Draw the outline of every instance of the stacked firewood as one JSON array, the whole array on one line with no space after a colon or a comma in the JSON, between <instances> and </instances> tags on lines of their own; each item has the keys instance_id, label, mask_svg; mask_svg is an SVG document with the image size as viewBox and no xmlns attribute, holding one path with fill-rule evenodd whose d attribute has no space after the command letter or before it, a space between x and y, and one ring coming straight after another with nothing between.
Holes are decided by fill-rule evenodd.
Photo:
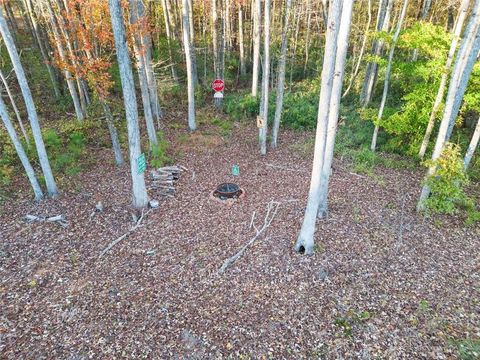
<instances>
[{"instance_id":1,"label":"stacked firewood","mask_svg":"<svg viewBox=\"0 0 480 360\"><path fill-rule=\"evenodd\" d=\"M181 172L188 170L184 167L180 166L166 166L150 171L150 176L152 180L152 183L150 188L156 190L160 196L169 197L174 197L175 193L175 183L179 178Z\"/></svg>"}]
</instances>

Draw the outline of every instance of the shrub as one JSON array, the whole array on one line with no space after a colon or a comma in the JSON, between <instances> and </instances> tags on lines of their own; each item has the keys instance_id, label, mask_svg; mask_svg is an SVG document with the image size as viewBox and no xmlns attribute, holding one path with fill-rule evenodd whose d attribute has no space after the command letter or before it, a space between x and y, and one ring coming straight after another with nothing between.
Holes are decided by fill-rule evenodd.
<instances>
[{"instance_id":1,"label":"shrub","mask_svg":"<svg viewBox=\"0 0 480 360\"><path fill-rule=\"evenodd\" d=\"M474 208L474 203L465 193L463 189L469 182L464 170L461 156L460 147L454 144L447 143L444 150L439 158L434 161L426 161L425 164L430 167L435 167L435 171L433 175L429 176L425 182L431 188L431 195L424 203L426 210L434 213L449 214L453 214L457 212L459 207L470 209Z\"/></svg>"},{"instance_id":2,"label":"shrub","mask_svg":"<svg viewBox=\"0 0 480 360\"><path fill-rule=\"evenodd\" d=\"M157 134L158 144L152 148L150 163L154 168L158 168L163 166L170 162L170 158L167 155L168 143L165 139L165 137L162 131L158 131Z\"/></svg>"}]
</instances>

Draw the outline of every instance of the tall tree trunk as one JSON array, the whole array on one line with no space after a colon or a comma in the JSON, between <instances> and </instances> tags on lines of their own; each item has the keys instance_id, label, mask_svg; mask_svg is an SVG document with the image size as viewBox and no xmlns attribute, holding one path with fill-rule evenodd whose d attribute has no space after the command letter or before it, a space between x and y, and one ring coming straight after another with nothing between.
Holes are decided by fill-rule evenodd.
<instances>
[{"instance_id":1,"label":"tall tree trunk","mask_svg":"<svg viewBox=\"0 0 480 360\"><path fill-rule=\"evenodd\" d=\"M432 161L436 160L441 156L446 141L448 141L450 134L450 128L453 128L454 123L459 111L461 102L468 84L468 81L472 71L480 49L480 0L476 0L462 40L460 48L458 52L451 77L443 115L432 156ZM425 200L430 196L430 187L424 184L417 207L417 211L423 211L425 207ZM437 169L432 165L428 170L427 177L432 176Z\"/></svg>"},{"instance_id":2,"label":"tall tree trunk","mask_svg":"<svg viewBox=\"0 0 480 360\"><path fill-rule=\"evenodd\" d=\"M432 111L431 111L428 124L426 130L419 152L419 156L423 161L435 123L439 108L443 100L447 84L448 77L452 64L465 19L467 15L470 2L470 0L462 0L459 12L453 31L453 36L446 62Z\"/></svg>"},{"instance_id":3,"label":"tall tree trunk","mask_svg":"<svg viewBox=\"0 0 480 360\"><path fill-rule=\"evenodd\" d=\"M69 91L74 105L76 116L79 121L83 121L85 117L81 104L80 98L75 85L75 82L70 71L65 68L64 73ZM61 37L58 29L53 11L51 7L50 3L47 4L47 9L49 13L51 27L55 44L57 48L58 54L62 62L68 63L67 57L64 49L62 43Z\"/></svg>"},{"instance_id":4,"label":"tall tree trunk","mask_svg":"<svg viewBox=\"0 0 480 360\"><path fill-rule=\"evenodd\" d=\"M238 5L238 31L239 41L240 63L240 73L242 76L246 75L245 53L244 50L244 40L243 19L243 6L241 2Z\"/></svg>"},{"instance_id":5,"label":"tall tree trunk","mask_svg":"<svg viewBox=\"0 0 480 360\"><path fill-rule=\"evenodd\" d=\"M190 40L189 29L190 29L189 22L189 4L188 0L182 0L183 33L183 37L187 69L188 105L188 120L189 128L192 132L196 129L195 114L195 105L193 69Z\"/></svg>"},{"instance_id":6,"label":"tall tree trunk","mask_svg":"<svg viewBox=\"0 0 480 360\"><path fill-rule=\"evenodd\" d=\"M377 139L380 126L380 123L382 119L388 93L388 89L391 71L391 68L395 49L405 16L408 4L408 0L404 0L403 3L401 13L397 24L397 28L392 41L390 48L388 61L385 75L384 86L381 103L379 109L377 116L375 127L373 135L370 150L375 151L376 149Z\"/></svg>"},{"instance_id":7,"label":"tall tree trunk","mask_svg":"<svg viewBox=\"0 0 480 360\"><path fill-rule=\"evenodd\" d=\"M43 140L36 110L28 83L22 66L13 40L4 17L2 10L0 10L0 31L14 68L17 78L25 103L33 135L40 164L42 169L46 184L48 193L52 197L58 195L58 190L52 173L47 154Z\"/></svg>"},{"instance_id":8,"label":"tall tree trunk","mask_svg":"<svg viewBox=\"0 0 480 360\"><path fill-rule=\"evenodd\" d=\"M272 140L271 144L272 148L276 148L278 141L278 136L280 125L283 106L283 101L285 82L286 62L288 45L288 41L290 26L290 20L292 0L287 0L286 4L284 25L282 35L282 42L280 56L277 73L278 75L276 101L275 114L272 132Z\"/></svg>"},{"instance_id":9,"label":"tall tree trunk","mask_svg":"<svg viewBox=\"0 0 480 360\"><path fill-rule=\"evenodd\" d=\"M296 251L311 255L314 251L314 236L316 220L322 195L322 182L329 181L323 177L329 174L328 157L325 156L327 152L333 151L333 140L335 136L333 124L337 122L338 116L344 65L347 51L353 0L332 0L329 8L327 32L321 81L321 86L313 165L309 194L303 224L295 246ZM326 149L326 143L332 144L332 149ZM329 134L328 130L334 132Z\"/></svg>"},{"instance_id":10,"label":"tall tree trunk","mask_svg":"<svg viewBox=\"0 0 480 360\"><path fill-rule=\"evenodd\" d=\"M26 173L35 195L35 199L39 200L43 198L43 193L36 177L35 172L29 160L17 135L14 127L10 120L6 107L1 96L0 97L0 115L18 155Z\"/></svg>"},{"instance_id":11,"label":"tall tree trunk","mask_svg":"<svg viewBox=\"0 0 480 360\"><path fill-rule=\"evenodd\" d=\"M360 99L362 106L365 107L370 103L374 88L378 73L378 63L368 63ZM376 31L379 32L381 31L388 32L390 21L391 11L394 1L392 0L380 0L377 20ZM384 41L381 39L374 41L372 48L372 56L380 57L383 51Z\"/></svg>"},{"instance_id":12,"label":"tall tree trunk","mask_svg":"<svg viewBox=\"0 0 480 360\"><path fill-rule=\"evenodd\" d=\"M312 12L311 5L312 7L311 1L313 0L307 0L306 7L306 11L307 21L306 28L305 49L305 60L303 72L305 78L307 75L309 57L310 37L311 16Z\"/></svg>"},{"instance_id":13,"label":"tall tree trunk","mask_svg":"<svg viewBox=\"0 0 480 360\"><path fill-rule=\"evenodd\" d=\"M32 26L32 30L35 36L36 41L41 53L44 62L47 68L47 69L53 88L56 99L60 97L60 91L57 76L56 78L55 72L50 62L47 49L45 48L44 41L41 35L36 16L31 0L25 0L25 2L28 18L29 16Z\"/></svg>"},{"instance_id":14,"label":"tall tree trunk","mask_svg":"<svg viewBox=\"0 0 480 360\"><path fill-rule=\"evenodd\" d=\"M252 87L251 96L256 97L258 93L259 72L260 64L260 45L261 27L260 23L261 19L261 0L254 0L253 17L253 57L252 80Z\"/></svg>"},{"instance_id":15,"label":"tall tree trunk","mask_svg":"<svg viewBox=\"0 0 480 360\"><path fill-rule=\"evenodd\" d=\"M264 58L263 81L263 88L262 93L263 105L260 110L260 115L263 120L261 125L259 129L259 137L261 154L265 156L267 149L268 118L269 102L269 87L270 65L270 12L271 0L265 0L264 15Z\"/></svg>"},{"instance_id":16,"label":"tall tree trunk","mask_svg":"<svg viewBox=\"0 0 480 360\"><path fill-rule=\"evenodd\" d=\"M170 21L169 14L167 6L167 0L162 0L162 4L165 24L166 33L168 50L169 54L170 66L172 77L175 83L178 84L178 77L176 72L176 68L173 56L172 43L173 38L170 27Z\"/></svg>"},{"instance_id":17,"label":"tall tree trunk","mask_svg":"<svg viewBox=\"0 0 480 360\"><path fill-rule=\"evenodd\" d=\"M477 121L477 124L470 143L465 155L464 162L464 169L467 170L478 145L480 138L480 117Z\"/></svg>"},{"instance_id":18,"label":"tall tree trunk","mask_svg":"<svg viewBox=\"0 0 480 360\"><path fill-rule=\"evenodd\" d=\"M136 30L133 33L133 46L137 64L137 71L139 78L143 108L147 131L151 149L158 144L153 118L151 101L145 61L143 54L145 50L142 45L141 35L139 34L137 29L139 20L137 0L129 0L129 4L130 22Z\"/></svg>"},{"instance_id":19,"label":"tall tree trunk","mask_svg":"<svg viewBox=\"0 0 480 360\"><path fill-rule=\"evenodd\" d=\"M356 65L352 73L349 84L341 98L346 97L351 89L358 74L363 56L368 38L368 32L370 27L372 15L371 17L371 0L367 0L368 6L368 19L366 24L360 51Z\"/></svg>"},{"instance_id":20,"label":"tall tree trunk","mask_svg":"<svg viewBox=\"0 0 480 360\"><path fill-rule=\"evenodd\" d=\"M198 74L197 70L196 51L195 42L194 21L193 0L188 0L189 12L189 32L190 50L192 65L192 71L193 81L195 86L198 85Z\"/></svg>"},{"instance_id":21,"label":"tall tree trunk","mask_svg":"<svg viewBox=\"0 0 480 360\"><path fill-rule=\"evenodd\" d=\"M112 147L114 152L115 160L117 166L123 166L124 162L123 156L121 150L120 143L117 130L114 124L114 119L111 112L110 108L107 103L105 99L101 98L100 97L100 101L103 108L112 142Z\"/></svg>"},{"instance_id":22,"label":"tall tree trunk","mask_svg":"<svg viewBox=\"0 0 480 360\"><path fill-rule=\"evenodd\" d=\"M152 115L156 120L160 127L160 120L163 115L162 110L160 106L158 94L158 86L156 77L153 69L152 58L152 41L149 29L146 29L142 35L141 40L141 45L143 49L142 54L144 58L145 70L149 92L150 102ZM147 22L148 18L147 19L146 9L142 1L137 1L137 5L139 20L141 22Z\"/></svg>"},{"instance_id":23,"label":"tall tree trunk","mask_svg":"<svg viewBox=\"0 0 480 360\"><path fill-rule=\"evenodd\" d=\"M23 136L24 136L26 143L29 148L30 145L30 140L26 131L22 120L18 109L16 105L16 103L12 94L9 86L1 70L0 71L0 78L4 86L9 98L11 104L14 111L21 130ZM1 85L0 87L0 93L1 91Z\"/></svg>"},{"instance_id":24,"label":"tall tree trunk","mask_svg":"<svg viewBox=\"0 0 480 360\"><path fill-rule=\"evenodd\" d=\"M131 169L132 183L133 206L138 209L146 207L148 202L148 197L145 184L144 174L138 171L138 160L141 154L141 148L138 118L138 112L135 91L133 76L127 44L122 11L120 0L108 0L113 32L114 35L121 80L128 131L130 165Z\"/></svg>"}]
</instances>

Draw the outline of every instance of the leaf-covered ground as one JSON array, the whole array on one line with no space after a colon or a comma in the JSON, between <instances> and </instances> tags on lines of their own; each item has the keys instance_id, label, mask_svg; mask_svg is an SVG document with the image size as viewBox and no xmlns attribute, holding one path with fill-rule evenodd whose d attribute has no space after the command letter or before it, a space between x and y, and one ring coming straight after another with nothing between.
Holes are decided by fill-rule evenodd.
<instances>
[{"instance_id":1,"label":"leaf-covered ground","mask_svg":"<svg viewBox=\"0 0 480 360\"><path fill-rule=\"evenodd\" d=\"M23 179L18 183L18 197L2 204L0 219L0 357L7 359L103 359L126 358L177 359L378 359L447 359L459 357L459 342L470 338L474 347L480 336L480 227L463 225L461 217L424 218L414 212L423 171L379 168L372 177L352 173L348 163L336 159L331 181L330 217L317 223L315 256L307 257L292 251L302 220L310 178L311 158L297 151L310 135L282 131L279 149L263 157L258 154L256 129L251 126L236 124L231 136L218 128L204 123L197 134L190 135L174 125L166 132L177 152L177 162L190 170L180 177L175 198L161 201L161 207L149 213L140 228L101 259L97 257L108 244L131 228L128 167L115 169L109 149L92 152L98 164L64 185L60 199L32 202ZM223 275L217 273L223 262L256 234L249 226L254 212L259 226L269 200L280 201L279 212L267 232ZM235 180L246 190L246 197L230 207L211 200L210 193L219 183L232 180L231 166L238 163L241 173ZM69 225L65 228L53 223L25 223L25 214L48 216L64 214ZM98 201L103 203L104 211L91 216ZM465 352L474 360L476 352Z\"/></svg>"}]
</instances>

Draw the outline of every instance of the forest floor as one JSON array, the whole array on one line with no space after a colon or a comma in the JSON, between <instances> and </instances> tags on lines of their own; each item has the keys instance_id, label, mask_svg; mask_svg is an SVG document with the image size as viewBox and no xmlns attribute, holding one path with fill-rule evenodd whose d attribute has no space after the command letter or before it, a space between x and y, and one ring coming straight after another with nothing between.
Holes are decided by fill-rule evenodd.
<instances>
[{"instance_id":1,"label":"forest floor","mask_svg":"<svg viewBox=\"0 0 480 360\"><path fill-rule=\"evenodd\" d=\"M468 347L480 346L480 226L465 226L461 217L424 217L414 212L424 170L377 168L373 176L355 174L347 162L336 158L331 182L329 219L317 223L315 256L297 255L292 249L302 221L310 177L312 156L300 150L313 134L282 130L279 149L263 157L258 152L256 127L236 122L231 135L219 136L220 130L211 124L203 124L195 135L179 129L186 121L181 114L172 115L166 134L177 154L177 162L190 170L180 176L175 197L161 200L160 207L149 212L139 228L100 259L99 255L112 241L131 229L129 166L117 170L112 164L111 150L89 149L97 164L63 185L61 197L36 203L29 199L28 185L20 179L16 189L24 193L0 206L0 359L85 359L141 358L170 359L388 359L448 359L468 355ZM268 230L222 275L218 268L256 234L249 224L255 211L258 226L262 224L268 202L280 202L277 214ZM246 197L229 207L212 200L209 195L219 183L235 180L246 190ZM26 214L45 216L65 215L68 227L46 222L26 223L23 219ZM239 164L240 177L232 179L231 165ZM99 200L104 204L104 211L92 215ZM152 190L149 197L158 198Z\"/></svg>"}]
</instances>

